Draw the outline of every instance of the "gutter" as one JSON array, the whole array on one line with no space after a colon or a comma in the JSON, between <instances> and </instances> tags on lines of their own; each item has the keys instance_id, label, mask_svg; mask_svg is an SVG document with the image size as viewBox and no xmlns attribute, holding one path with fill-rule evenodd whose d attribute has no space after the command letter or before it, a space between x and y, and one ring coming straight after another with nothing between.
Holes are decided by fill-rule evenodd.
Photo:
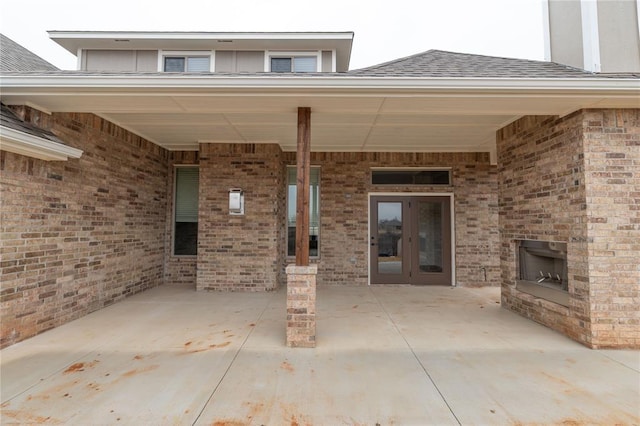
<instances>
[{"instance_id":1,"label":"gutter","mask_svg":"<svg viewBox=\"0 0 640 426\"><path fill-rule=\"evenodd\" d=\"M463 92L476 91L499 91L572 92L585 92L589 93L612 92L638 95L640 91L640 79L624 78L537 78L533 79L505 78L455 78L373 77L329 76L302 77L298 76L253 76L173 75L100 75L84 74L62 75L21 75L5 75L0 78L0 84L3 94L15 94L11 89L72 89L78 91L103 89L146 92L172 89L185 90L240 90L244 89L279 90L300 89L328 91L369 91L459 91Z\"/></svg>"},{"instance_id":2,"label":"gutter","mask_svg":"<svg viewBox=\"0 0 640 426\"><path fill-rule=\"evenodd\" d=\"M65 161L71 158L78 158L82 155L83 151L54 141L0 125L0 150L11 152L47 161Z\"/></svg>"}]
</instances>

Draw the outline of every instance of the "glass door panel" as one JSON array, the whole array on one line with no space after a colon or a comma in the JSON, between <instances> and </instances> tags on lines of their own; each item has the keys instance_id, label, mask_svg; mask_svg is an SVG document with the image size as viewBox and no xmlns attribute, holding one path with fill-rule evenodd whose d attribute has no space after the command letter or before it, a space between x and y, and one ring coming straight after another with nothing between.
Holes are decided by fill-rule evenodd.
<instances>
[{"instance_id":1,"label":"glass door panel","mask_svg":"<svg viewBox=\"0 0 640 426\"><path fill-rule=\"evenodd\" d=\"M418 267L421 272L443 272L443 259L442 210L440 202L419 201L418 204L417 216L418 242Z\"/></svg>"},{"instance_id":2,"label":"glass door panel","mask_svg":"<svg viewBox=\"0 0 640 426\"><path fill-rule=\"evenodd\" d=\"M377 205L377 271L381 274L401 274L403 269L402 246L402 202L378 202Z\"/></svg>"}]
</instances>

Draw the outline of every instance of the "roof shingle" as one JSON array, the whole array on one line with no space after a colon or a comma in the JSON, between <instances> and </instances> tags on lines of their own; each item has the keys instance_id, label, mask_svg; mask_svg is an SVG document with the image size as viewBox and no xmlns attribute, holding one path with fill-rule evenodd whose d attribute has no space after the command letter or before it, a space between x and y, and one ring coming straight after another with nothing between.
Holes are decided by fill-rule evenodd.
<instances>
[{"instance_id":1,"label":"roof shingle","mask_svg":"<svg viewBox=\"0 0 640 426\"><path fill-rule=\"evenodd\" d=\"M431 77L454 78L582 78L607 77L607 75L590 73L584 70L550 62L508 58L487 56L472 54L450 52L438 50L430 50L421 53L365 68L349 71L348 74L353 76L374 77ZM635 77L632 75L624 75L628 77Z\"/></svg>"},{"instance_id":2,"label":"roof shingle","mask_svg":"<svg viewBox=\"0 0 640 426\"><path fill-rule=\"evenodd\" d=\"M58 68L2 34L0 34L0 72L7 72L52 71L60 70Z\"/></svg>"},{"instance_id":3,"label":"roof shingle","mask_svg":"<svg viewBox=\"0 0 640 426\"><path fill-rule=\"evenodd\" d=\"M0 127L3 127L14 130L56 143L64 144L64 142L51 132L38 127L19 118L10 108L3 104L0 104Z\"/></svg>"}]
</instances>

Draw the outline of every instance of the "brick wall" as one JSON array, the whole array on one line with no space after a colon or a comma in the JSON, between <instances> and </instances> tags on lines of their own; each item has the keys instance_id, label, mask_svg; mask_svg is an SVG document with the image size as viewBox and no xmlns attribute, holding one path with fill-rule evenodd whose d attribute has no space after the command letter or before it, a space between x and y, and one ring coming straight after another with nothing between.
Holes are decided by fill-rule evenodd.
<instances>
[{"instance_id":1,"label":"brick wall","mask_svg":"<svg viewBox=\"0 0 640 426\"><path fill-rule=\"evenodd\" d=\"M6 152L0 152L1 215L0 221L2 261L0 265L2 311L1 346L6 346L102 308L135 293L162 283L167 202L166 184L169 157L165 150L92 114L54 114L50 116L28 108L21 108L17 111L28 121L50 129L69 145L84 150L82 157L64 162L47 162Z\"/></svg>"},{"instance_id":2,"label":"brick wall","mask_svg":"<svg viewBox=\"0 0 640 426\"><path fill-rule=\"evenodd\" d=\"M561 332L591 347L637 347L640 300L638 296L640 246L638 244L640 191L638 187L638 110L621 111L579 111L565 117L524 117L498 132L497 141L500 170L500 207L502 296L503 306ZM515 287L516 269L515 242L518 238L548 241L567 241L568 247L569 308L518 291Z\"/></svg>"},{"instance_id":3,"label":"brick wall","mask_svg":"<svg viewBox=\"0 0 640 426\"><path fill-rule=\"evenodd\" d=\"M284 254L285 180L282 153L278 145L264 144L200 144L200 181L197 284L197 290L243 290L256 291L273 289L284 282ZM230 188L242 188L245 196L245 214L241 216L230 216L228 206L228 192Z\"/></svg>"},{"instance_id":4,"label":"brick wall","mask_svg":"<svg viewBox=\"0 0 640 426\"><path fill-rule=\"evenodd\" d=\"M320 202L321 210L320 259L311 261L318 264L318 284L366 285L368 278L368 193L373 192L453 192L455 201L456 257L456 279L460 286L499 285L500 264L499 257L497 178L496 167L489 165L489 154L460 153L311 153L311 164L321 166ZM452 167L452 186L377 186L371 184L371 167L430 167ZM295 164L295 153L286 152L285 164Z\"/></svg>"},{"instance_id":5,"label":"brick wall","mask_svg":"<svg viewBox=\"0 0 640 426\"><path fill-rule=\"evenodd\" d=\"M640 109L630 110L586 110L582 116L582 124L584 131L587 229L590 284L590 302L592 341L593 347L640 347Z\"/></svg>"},{"instance_id":6,"label":"brick wall","mask_svg":"<svg viewBox=\"0 0 640 426\"><path fill-rule=\"evenodd\" d=\"M502 280L502 296L503 306L550 327L586 344L590 344L589 295L589 275L588 271L583 149L580 114L576 113L563 118L543 116L530 116L522 118L498 132L497 143L500 177L500 213ZM568 242L569 308L552 303L521 292L514 288L517 272L516 243L518 239Z\"/></svg>"}]
</instances>

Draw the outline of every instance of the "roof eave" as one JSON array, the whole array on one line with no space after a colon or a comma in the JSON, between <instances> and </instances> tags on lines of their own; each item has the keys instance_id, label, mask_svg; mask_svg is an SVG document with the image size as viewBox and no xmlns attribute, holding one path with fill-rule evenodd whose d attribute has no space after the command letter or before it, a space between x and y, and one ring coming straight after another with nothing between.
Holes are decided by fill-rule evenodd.
<instances>
[{"instance_id":1,"label":"roof eave","mask_svg":"<svg viewBox=\"0 0 640 426\"><path fill-rule=\"evenodd\" d=\"M47 161L65 161L71 158L78 158L82 155L83 151L66 145L27 133L5 126L0 126L0 149L5 151L40 159Z\"/></svg>"},{"instance_id":2,"label":"roof eave","mask_svg":"<svg viewBox=\"0 0 640 426\"><path fill-rule=\"evenodd\" d=\"M476 92L481 91L551 91L590 92L613 91L635 93L640 93L640 80L625 78L489 78L401 77L351 77L342 75L336 76L223 76L201 75L90 75L86 74L62 75L10 75L1 76L0 85L6 95L12 89L32 89L36 88L62 91L66 89L83 90L112 90L119 89L124 91L183 90L197 89L222 90L260 89L271 90L305 89L336 90L353 90L416 91L443 90Z\"/></svg>"}]
</instances>

